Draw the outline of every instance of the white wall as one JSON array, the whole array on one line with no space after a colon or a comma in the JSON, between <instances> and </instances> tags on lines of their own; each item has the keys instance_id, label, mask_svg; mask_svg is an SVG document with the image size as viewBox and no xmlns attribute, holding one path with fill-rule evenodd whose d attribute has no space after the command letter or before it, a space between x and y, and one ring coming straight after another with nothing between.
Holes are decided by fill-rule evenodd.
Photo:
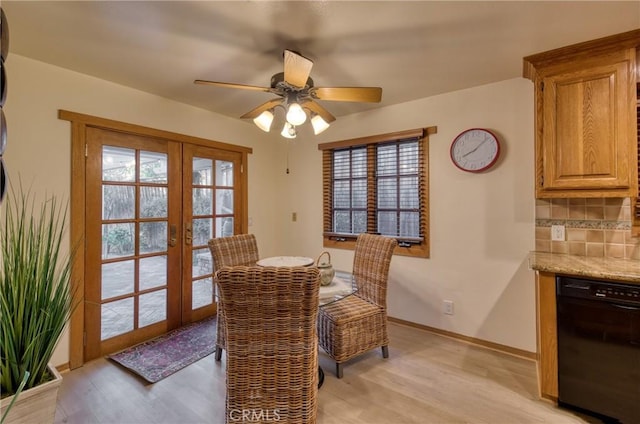
<instances>
[{"instance_id":1,"label":"white wall","mask_svg":"<svg viewBox=\"0 0 640 424\"><path fill-rule=\"evenodd\" d=\"M249 155L249 215L253 223L249 230L257 235L260 252L267 256L278 253L276 230L272 224L277 211L271 206L279 190L274 184L274 161L278 151L271 146L278 140L265 140L266 134L250 124L175 102L139 91L53 66L11 53L7 59L8 95L4 109L8 128L8 143L4 158L8 168L10 181L15 184L20 178L25 186L31 186L38 196L54 193L68 199L70 188L70 122L57 119L58 110L62 109L193 136L246 146L253 148L253 154ZM68 339L66 334L57 349L52 362L57 365L68 362Z\"/></svg>"},{"instance_id":2,"label":"white wall","mask_svg":"<svg viewBox=\"0 0 640 424\"><path fill-rule=\"evenodd\" d=\"M431 259L394 257L391 268L389 302L390 314L395 317L530 351L535 351L535 305L533 272L527 269L526 255L534 246L533 153L533 91L529 81L516 79L339 119L320 137L302 135L291 143L275 133L267 135L249 124L132 89L12 54L7 61L9 91L5 109L9 132L8 146L4 157L13 181L20 177L40 193L46 191L68 196L70 184L70 123L57 119L57 110L62 109L219 141L252 147L254 152L249 158L249 215L253 223L250 229L258 238L261 256L291 254L317 257L322 251L321 155L316 143L436 125L439 132L430 138ZM497 132L502 144L501 160L491 171L478 175L463 173L451 164L448 153L451 140L463 130L471 127L485 127ZM336 269L351 269L352 252L333 249L330 254ZM56 352L52 363L61 364L68 360L68 340L65 336ZM446 316L440 312L443 298L455 301L455 316ZM297 223L290 220L294 210L298 216Z\"/></svg>"},{"instance_id":3,"label":"white wall","mask_svg":"<svg viewBox=\"0 0 640 424\"><path fill-rule=\"evenodd\" d=\"M439 131L430 137L430 200L431 258L423 259L395 256L392 260L388 303L390 316L533 352L536 351L534 273L527 268L527 255L534 247L533 136L533 88L530 81L518 78L339 119L318 139L295 140L291 157L292 173L285 177L279 176L282 187L288 187L290 195L288 210L281 211L279 218L287 241L286 252L317 257L322 250L321 152L317 150L318 141L326 142L436 125ZM450 161L449 150L452 139L464 130L473 127L488 128L497 134L501 143L501 156L496 166L486 173L473 174L460 171ZM331 249L332 263L336 269L350 270L353 257L350 251ZM442 314L442 303L445 299L454 301L456 313L452 316ZM290 214L297 211L298 222L291 222Z\"/></svg>"}]
</instances>

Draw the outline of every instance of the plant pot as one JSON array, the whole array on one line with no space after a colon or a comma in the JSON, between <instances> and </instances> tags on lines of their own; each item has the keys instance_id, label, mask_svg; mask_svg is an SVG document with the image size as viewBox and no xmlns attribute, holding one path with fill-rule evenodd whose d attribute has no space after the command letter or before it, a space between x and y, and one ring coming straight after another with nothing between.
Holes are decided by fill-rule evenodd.
<instances>
[{"instance_id":1,"label":"plant pot","mask_svg":"<svg viewBox=\"0 0 640 424\"><path fill-rule=\"evenodd\" d=\"M21 392L7 415L6 420L3 424L20 424L53 423L55 416L58 390L62 382L62 377L55 367L49 364L48 367L53 379L45 383ZM0 401L1 409L0 416L4 415L5 411L11 402L14 396L4 398Z\"/></svg>"}]
</instances>

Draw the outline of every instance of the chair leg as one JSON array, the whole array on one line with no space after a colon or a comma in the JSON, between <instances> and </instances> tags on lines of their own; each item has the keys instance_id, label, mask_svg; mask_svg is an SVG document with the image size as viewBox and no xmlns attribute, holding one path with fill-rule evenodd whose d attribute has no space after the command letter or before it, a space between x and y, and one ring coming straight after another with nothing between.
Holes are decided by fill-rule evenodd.
<instances>
[{"instance_id":1,"label":"chair leg","mask_svg":"<svg viewBox=\"0 0 640 424\"><path fill-rule=\"evenodd\" d=\"M215 361L219 361L221 360L222 350L223 349L218 346L216 346L215 351Z\"/></svg>"},{"instance_id":2,"label":"chair leg","mask_svg":"<svg viewBox=\"0 0 640 424\"><path fill-rule=\"evenodd\" d=\"M336 363L336 375L338 379L341 379L343 376L343 368L341 363Z\"/></svg>"},{"instance_id":3,"label":"chair leg","mask_svg":"<svg viewBox=\"0 0 640 424\"><path fill-rule=\"evenodd\" d=\"M318 388L319 390L322 386L324 382L325 377L323 369L319 366L318 367L319 378L318 381Z\"/></svg>"},{"instance_id":4,"label":"chair leg","mask_svg":"<svg viewBox=\"0 0 640 424\"><path fill-rule=\"evenodd\" d=\"M389 356L388 346L382 346L382 350L383 358L388 358Z\"/></svg>"}]
</instances>

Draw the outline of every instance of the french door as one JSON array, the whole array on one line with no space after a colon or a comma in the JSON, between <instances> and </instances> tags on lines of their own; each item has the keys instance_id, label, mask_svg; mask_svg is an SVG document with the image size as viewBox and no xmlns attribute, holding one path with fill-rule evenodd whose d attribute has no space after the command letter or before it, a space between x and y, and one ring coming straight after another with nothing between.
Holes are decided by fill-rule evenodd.
<instances>
[{"instance_id":1,"label":"french door","mask_svg":"<svg viewBox=\"0 0 640 424\"><path fill-rule=\"evenodd\" d=\"M216 306L212 288L212 263L207 243L210 238L242 232L242 219L237 219L243 197L241 190L242 153L191 144L173 140L128 133L101 128L86 127L84 310L84 361L96 358L164 333L169 330L214 314Z\"/></svg>"},{"instance_id":2,"label":"french door","mask_svg":"<svg viewBox=\"0 0 640 424\"><path fill-rule=\"evenodd\" d=\"M212 260L208 242L210 238L227 236L242 233L242 221L236 217L241 209L240 183L241 179L241 154L234 152L226 152L203 146L184 144L183 149L183 218L185 235L183 246L183 259L187 265L183 269L183 276L182 309L183 321L189 322L199 320L214 313L216 304L213 292Z\"/></svg>"}]
</instances>

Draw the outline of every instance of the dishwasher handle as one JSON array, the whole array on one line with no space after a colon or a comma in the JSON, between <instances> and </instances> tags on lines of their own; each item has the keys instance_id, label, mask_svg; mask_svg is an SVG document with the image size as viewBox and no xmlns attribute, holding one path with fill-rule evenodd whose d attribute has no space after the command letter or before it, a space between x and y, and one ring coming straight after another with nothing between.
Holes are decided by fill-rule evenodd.
<instances>
[{"instance_id":1,"label":"dishwasher handle","mask_svg":"<svg viewBox=\"0 0 640 424\"><path fill-rule=\"evenodd\" d=\"M632 306L623 305L616 303L611 303L611 306L622 309L627 310L640 311L640 307L636 307Z\"/></svg>"}]
</instances>

